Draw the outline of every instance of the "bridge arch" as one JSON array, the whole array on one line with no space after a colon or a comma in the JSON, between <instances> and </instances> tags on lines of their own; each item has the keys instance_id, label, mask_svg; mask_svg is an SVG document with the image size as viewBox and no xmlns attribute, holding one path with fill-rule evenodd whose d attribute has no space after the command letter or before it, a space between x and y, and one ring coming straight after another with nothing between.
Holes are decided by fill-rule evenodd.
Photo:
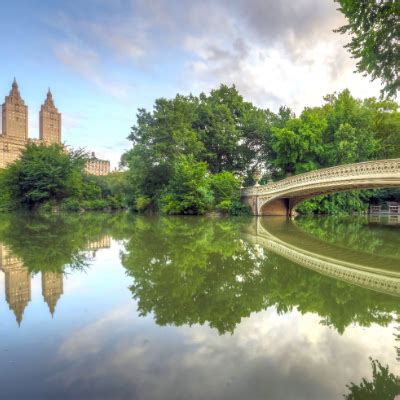
<instances>
[{"instance_id":1,"label":"bridge arch","mask_svg":"<svg viewBox=\"0 0 400 400\"><path fill-rule=\"evenodd\" d=\"M303 267L313 270L319 273L339 280L375 291L400 297L400 273L397 260L378 255L345 249L323 241L310 235L298 228L294 222L280 218L276 218L265 223L262 218L257 218L245 232L244 237L251 242L260 246ZM382 265L377 269L375 263ZM291 234L286 234L289 227Z\"/></svg>"},{"instance_id":2,"label":"bridge arch","mask_svg":"<svg viewBox=\"0 0 400 400\"><path fill-rule=\"evenodd\" d=\"M315 196L358 189L366 189L400 187L400 159L372 161L345 165L317 170L287 178L280 181L261 186L255 186L242 189L241 195L244 202L250 206L254 215L271 215L290 216L296 207L302 202Z\"/></svg>"}]
</instances>

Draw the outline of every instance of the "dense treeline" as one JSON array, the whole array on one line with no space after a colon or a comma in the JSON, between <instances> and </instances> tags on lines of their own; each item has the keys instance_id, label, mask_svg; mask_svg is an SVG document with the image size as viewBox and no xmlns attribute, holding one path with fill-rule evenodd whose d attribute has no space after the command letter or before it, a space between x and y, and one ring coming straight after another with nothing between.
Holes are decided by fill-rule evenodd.
<instances>
[{"instance_id":1,"label":"dense treeline","mask_svg":"<svg viewBox=\"0 0 400 400\"><path fill-rule=\"evenodd\" d=\"M90 175L85 172L85 164L88 158L82 150L72 150L66 151L65 147L55 144L49 146L31 143L21 152L21 157L4 170L0 170L0 210L8 210L23 209L48 211L56 209L68 211L91 210L120 209L128 206L128 200L129 188L123 172L115 172L107 176L101 177Z\"/></svg>"},{"instance_id":2,"label":"dense treeline","mask_svg":"<svg viewBox=\"0 0 400 400\"><path fill-rule=\"evenodd\" d=\"M254 184L254 177L261 173L261 183L312 170L336 165L375 159L400 157L400 115L397 102L389 100L378 100L374 98L359 100L353 97L348 90L326 96L321 107L305 108L298 117L288 107L281 107L277 113L261 109L244 100L235 87L221 86L207 95L203 93L198 96L177 96L172 99L156 99L152 113L139 108L136 124L133 128L129 137L134 147L123 155L122 164L128 167L128 179L132 189L134 205L138 211L157 210L172 214L202 214L214 208L234 214L245 212L239 201L239 188L241 184L248 185ZM396 197L391 190L384 192L384 197L377 191L364 191L339 194L316 198L301 205L300 212L331 213L364 209L372 195L375 201Z\"/></svg>"},{"instance_id":3,"label":"dense treeline","mask_svg":"<svg viewBox=\"0 0 400 400\"><path fill-rule=\"evenodd\" d=\"M244 100L235 87L222 86L208 94L184 96L178 95L172 99L157 99L152 113L140 108L129 138L134 146L122 156L121 163L127 170L99 178L85 173L86 154L82 150L73 151L57 145L47 146L30 143L22 153L20 158L0 173L0 209L21 208L47 210L57 209L71 211L117 209L130 207L140 211L159 211L169 214L204 214L213 210L233 215L247 214L250 210L240 202L240 187L254 184L256 179L263 183L316 169L342 164L377 159L400 157L400 113L394 101L371 98L362 100L355 99L348 90L325 97L323 106L305 108L298 117L288 107L281 107L277 113L261 109ZM350 192L318 197L302 204L298 210L303 213L338 213L364 210L370 201L400 200L400 190L371 191Z\"/></svg>"}]
</instances>

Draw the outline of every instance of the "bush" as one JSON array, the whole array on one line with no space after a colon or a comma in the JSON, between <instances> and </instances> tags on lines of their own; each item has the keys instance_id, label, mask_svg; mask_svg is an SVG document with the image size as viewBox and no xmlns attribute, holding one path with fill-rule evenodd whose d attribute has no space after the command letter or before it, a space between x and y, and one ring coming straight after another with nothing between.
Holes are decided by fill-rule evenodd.
<instances>
[{"instance_id":1,"label":"bush","mask_svg":"<svg viewBox=\"0 0 400 400\"><path fill-rule=\"evenodd\" d=\"M329 214L336 215L345 214L353 212L363 212L367 210L369 200L373 192L365 190L366 191L352 191L341 193L337 193L324 196L318 196L312 199L306 201L298 206L295 210L301 214Z\"/></svg>"},{"instance_id":2,"label":"bush","mask_svg":"<svg viewBox=\"0 0 400 400\"><path fill-rule=\"evenodd\" d=\"M85 157L82 151L72 151L66 152L64 147L56 144L48 146L46 145L28 144L21 154L21 157L9 166L5 173L5 184L9 188L11 199L15 204L19 204L23 207L30 208L35 208L46 202L61 202L65 197L75 196L79 193L82 187L82 173L85 162Z\"/></svg>"},{"instance_id":3,"label":"bush","mask_svg":"<svg viewBox=\"0 0 400 400\"><path fill-rule=\"evenodd\" d=\"M247 216L251 215L251 210L249 206L243 203L239 200L234 200L236 201L233 201L231 209L230 214L236 216Z\"/></svg>"},{"instance_id":4,"label":"bush","mask_svg":"<svg viewBox=\"0 0 400 400\"><path fill-rule=\"evenodd\" d=\"M6 170L2 169L0 169L0 189L1 187L0 194L0 211L4 211L8 210L12 207L11 194L8 188L6 180Z\"/></svg>"},{"instance_id":5,"label":"bush","mask_svg":"<svg viewBox=\"0 0 400 400\"><path fill-rule=\"evenodd\" d=\"M192 157L180 156L175 164L173 175L171 180L165 191L162 201L162 211L168 214L180 214L201 215L211 209L214 199L210 187L210 183L208 177L208 167L206 162L195 162Z\"/></svg>"},{"instance_id":6,"label":"bush","mask_svg":"<svg viewBox=\"0 0 400 400\"><path fill-rule=\"evenodd\" d=\"M139 212L143 212L147 210L151 204L151 199L145 196L140 196L136 199L135 206L136 210Z\"/></svg>"},{"instance_id":7,"label":"bush","mask_svg":"<svg viewBox=\"0 0 400 400\"><path fill-rule=\"evenodd\" d=\"M78 199L72 198L66 198L62 204L61 209L65 211L74 211L74 212L82 210L81 209L81 205Z\"/></svg>"},{"instance_id":8,"label":"bush","mask_svg":"<svg viewBox=\"0 0 400 400\"><path fill-rule=\"evenodd\" d=\"M230 200L222 200L216 207L216 209L221 212L228 214L230 214L232 209L232 201Z\"/></svg>"},{"instance_id":9,"label":"bush","mask_svg":"<svg viewBox=\"0 0 400 400\"><path fill-rule=\"evenodd\" d=\"M233 201L233 199L239 198L240 190L240 183L238 179L230 172L225 171L211 176L210 179L211 188L213 192L216 204L219 204L225 200Z\"/></svg>"}]
</instances>

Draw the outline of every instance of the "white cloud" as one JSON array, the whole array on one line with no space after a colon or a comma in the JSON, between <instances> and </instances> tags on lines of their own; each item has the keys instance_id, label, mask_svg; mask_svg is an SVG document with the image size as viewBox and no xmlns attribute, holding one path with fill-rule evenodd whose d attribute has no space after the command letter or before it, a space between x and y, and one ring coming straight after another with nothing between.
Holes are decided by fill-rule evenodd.
<instances>
[{"instance_id":1,"label":"white cloud","mask_svg":"<svg viewBox=\"0 0 400 400\"><path fill-rule=\"evenodd\" d=\"M219 85L219 83L236 84L240 92L249 100L255 102L258 106L269 107L276 110L279 105L288 105L298 112L305 106L318 105L322 103L322 96L349 87L354 94L361 97L379 95L379 83L371 84L368 79L358 74L354 74L355 64L343 46L348 39L332 31L344 22L342 16L334 9L334 5L323 1L317 2L308 1L294 2L268 2L254 1L246 2L236 1L235 5L242 15L236 14L236 18L226 18L223 31L219 27L186 36L183 43L185 49L192 55L192 59L186 63L185 69L186 73L181 81L182 87L191 90L208 90ZM218 8L215 12L222 11Z\"/></svg>"},{"instance_id":2,"label":"white cloud","mask_svg":"<svg viewBox=\"0 0 400 400\"><path fill-rule=\"evenodd\" d=\"M93 0L80 11L81 7L60 10L56 18L50 18L49 23L58 33L58 38L53 44L55 56L60 63L110 97L115 109L120 112L106 118L118 122L119 130L126 137L134 121L135 107L148 106L156 97L171 96L179 92L183 94L205 92L217 87L222 83L235 84L245 99L276 111L280 105L289 106L298 113L306 106L322 105L324 95L348 88L357 97L379 96L380 83L354 73L355 63L343 46L349 39L332 31L346 22L333 0L243 0L193 1L155 0L151 2L140 0L121 0L110 3L103 0ZM117 164L122 146L115 146L111 150L109 141L106 146L97 146L94 150L102 157L111 158L113 165ZM97 121L88 120L86 125L91 128ZM99 114L98 121L106 116ZM111 125L104 124L104 131Z\"/></svg>"},{"instance_id":3,"label":"white cloud","mask_svg":"<svg viewBox=\"0 0 400 400\"><path fill-rule=\"evenodd\" d=\"M164 64L175 71L177 80L176 91L191 92L207 91L222 83L235 84L247 99L261 106L267 106L275 109L282 104L288 105L299 111L303 106L321 104L323 95L349 87L358 96L379 95L379 83L371 85L368 79L354 74L355 64L343 46L348 39L332 31L346 21L332 0L267 1L263 0L226 0L198 2L191 0L184 3L164 0L156 0L152 2L138 1L123 1L115 3L113 11L105 14L104 3L100 2L97 13L74 19L62 12L60 28L67 41L57 46L55 51L59 60L94 83L105 92L117 97L127 96L128 81L117 83L112 79L105 79L105 72L99 72L104 64L109 64L109 70L120 67L119 62L125 61L148 66L148 81L152 81L150 70ZM178 62L170 54L183 52L187 55Z\"/></svg>"},{"instance_id":4,"label":"white cloud","mask_svg":"<svg viewBox=\"0 0 400 400\"><path fill-rule=\"evenodd\" d=\"M99 56L94 50L83 48L68 42L58 43L55 47L55 54L59 61L72 70L96 85L98 87L106 93L114 97L125 99L129 92L129 86L122 82L118 82L104 77L101 71L101 62Z\"/></svg>"}]
</instances>

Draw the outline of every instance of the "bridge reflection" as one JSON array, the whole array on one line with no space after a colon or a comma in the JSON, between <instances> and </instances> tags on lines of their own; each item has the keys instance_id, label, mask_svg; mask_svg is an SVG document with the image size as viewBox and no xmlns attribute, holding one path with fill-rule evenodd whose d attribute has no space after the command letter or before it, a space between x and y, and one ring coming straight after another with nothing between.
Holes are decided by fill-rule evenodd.
<instances>
[{"instance_id":1,"label":"bridge reflection","mask_svg":"<svg viewBox=\"0 0 400 400\"><path fill-rule=\"evenodd\" d=\"M15 256L8 246L0 243L0 271L4 272L5 282L5 299L9 307L14 313L18 326L22 322L24 311L31 300L31 283L33 275L29 268L20 257ZM63 281L64 273L60 271L42 270L41 275L42 293L43 299L47 304L52 317L54 315L56 306L58 301L64 292L64 285ZM92 253L99 249L110 247L111 241L110 236L105 236L95 241L88 242L86 248L88 252Z\"/></svg>"},{"instance_id":2,"label":"bridge reflection","mask_svg":"<svg viewBox=\"0 0 400 400\"><path fill-rule=\"evenodd\" d=\"M256 218L251 226L246 231L246 238L254 244L258 245L301 266L315 271L321 274L365 288L386 294L400 296L400 263L398 259L347 249L322 241L299 228L296 223L285 218L277 217L273 218ZM395 222L389 219L389 225Z\"/></svg>"}]
</instances>

